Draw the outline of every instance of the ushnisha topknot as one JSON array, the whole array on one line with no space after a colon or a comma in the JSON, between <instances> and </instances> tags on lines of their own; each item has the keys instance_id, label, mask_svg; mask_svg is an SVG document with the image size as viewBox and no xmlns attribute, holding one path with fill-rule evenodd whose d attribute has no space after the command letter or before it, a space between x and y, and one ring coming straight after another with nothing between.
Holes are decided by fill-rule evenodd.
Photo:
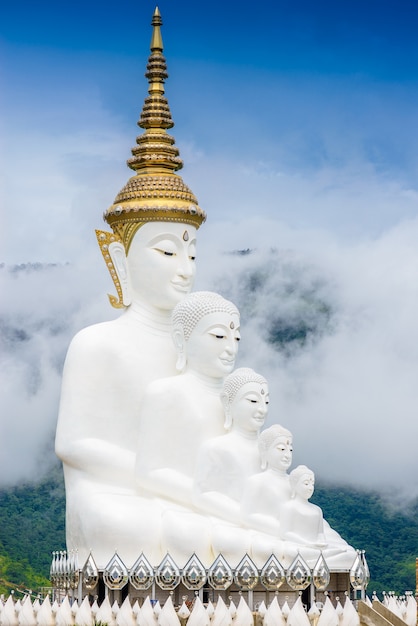
<instances>
[{"instance_id":1,"label":"ushnisha topknot","mask_svg":"<svg viewBox=\"0 0 418 626\"><path fill-rule=\"evenodd\" d=\"M231 404L240 388L247 383L258 383L261 385L267 385L266 379L261 375L257 373L251 368L243 367L235 370L225 378L223 386L223 393L226 397L229 404Z\"/></svg>"},{"instance_id":2,"label":"ushnisha topknot","mask_svg":"<svg viewBox=\"0 0 418 626\"><path fill-rule=\"evenodd\" d=\"M113 203L104 214L104 219L119 238L128 253L131 242L138 228L143 224L150 221L173 221L192 225L198 228L206 220L206 214L198 205L198 200L176 172L183 167L178 148L174 145L176 140L166 132L174 126L168 102L164 94L164 82L168 76L161 33L162 18L157 7L152 18L153 31L150 45L151 53L148 60L146 76L149 82L148 95L145 99L138 126L144 129L144 133L136 138L136 145L132 150L132 157L126 162L135 173L117 195Z\"/></svg>"},{"instance_id":3,"label":"ushnisha topknot","mask_svg":"<svg viewBox=\"0 0 418 626\"><path fill-rule=\"evenodd\" d=\"M201 319L207 315L218 312L222 312L239 316L239 312L236 306L231 302L227 300L217 293L208 291L197 291L188 295L180 302L175 307L172 314L172 322L173 330L182 329L185 340L189 339L195 327Z\"/></svg>"}]
</instances>

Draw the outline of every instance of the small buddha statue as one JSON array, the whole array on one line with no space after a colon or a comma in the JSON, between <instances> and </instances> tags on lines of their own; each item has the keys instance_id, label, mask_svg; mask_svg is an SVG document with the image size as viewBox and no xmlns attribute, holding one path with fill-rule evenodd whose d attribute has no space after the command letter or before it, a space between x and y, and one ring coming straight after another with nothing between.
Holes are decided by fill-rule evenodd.
<instances>
[{"instance_id":1,"label":"small buddha statue","mask_svg":"<svg viewBox=\"0 0 418 626\"><path fill-rule=\"evenodd\" d=\"M322 511L319 507L309 501L314 492L315 478L313 471L304 465L300 465L289 473L289 480L291 488L291 499L282 505L280 515L280 536L284 542L283 546L284 554L283 565L288 566L298 554L302 555L306 562L313 568L321 552L329 567L343 568L352 566L356 555L355 551L334 531L327 533L329 527L324 521Z\"/></svg>"},{"instance_id":2,"label":"small buddha statue","mask_svg":"<svg viewBox=\"0 0 418 626\"><path fill-rule=\"evenodd\" d=\"M280 527L280 536L285 542L285 553L290 563L299 550L305 559L313 558L316 562L319 555L319 551L327 546L324 533L322 509L308 501L314 491L315 478L313 472L304 465L300 465L289 473L289 480L291 488L291 499L284 503L281 508Z\"/></svg>"},{"instance_id":3,"label":"small buddha statue","mask_svg":"<svg viewBox=\"0 0 418 626\"><path fill-rule=\"evenodd\" d=\"M236 522L240 522L240 504L246 479L260 470L260 455L258 443L258 436L267 415L269 399L268 387L265 378L250 368L239 368L226 377L223 386L221 397L225 417L224 426L226 433L203 443L199 451L195 484L195 502L197 507L209 513L220 516L224 519Z\"/></svg>"},{"instance_id":4,"label":"small buddha statue","mask_svg":"<svg viewBox=\"0 0 418 626\"><path fill-rule=\"evenodd\" d=\"M288 472L292 459L292 434L286 429L277 423L260 433L258 442L260 453L262 471L252 476L247 480L242 502L242 512L243 518L250 527L265 532L278 536L279 526L280 510L284 502L290 499L291 491Z\"/></svg>"},{"instance_id":5,"label":"small buddha statue","mask_svg":"<svg viewBox=\"0 0 418 626\"><path fill-rule=\"evenodd\" d=\"M260 456L258 444L258 436L266 418L269 400L267 380L250 368L238 368L225 379L221 395L225 418L224 427L227 433L204 442L199 451L194 489L194 501L197 508L203 512L212 516L212 547L215 555L221 553L231 566L236 566L244 554L250 551L250 535L248 529L242 528L240 504L246 480L260 470Z\"/></svg>"},{"instance_id":6,"label":"small buddha statue","mask_svg":"<svg viewBox=\"0 0 418 626\"><path fill-rule=\"evenodd\" d=\"M283 557L282 541L280 540L279 529L280 512L284 503L290 499L291 493L288 471L292 461L292 433L279 424L275 424L261 432L258 440L260 453L262 471L249 477L246 483L241 504L242 521L253 531L251 554L254 561L258 566L263 566L271 554L275 554L279 559Z\"/></svg>"}]
</instances>

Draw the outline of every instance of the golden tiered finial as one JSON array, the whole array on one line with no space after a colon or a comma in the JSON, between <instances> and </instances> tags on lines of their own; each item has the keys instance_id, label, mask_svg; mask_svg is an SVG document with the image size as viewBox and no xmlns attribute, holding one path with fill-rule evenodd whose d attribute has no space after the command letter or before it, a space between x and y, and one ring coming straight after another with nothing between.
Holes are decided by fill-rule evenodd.
<instances>
[{"instance_id":1,"label":"golden tiered finial","mask_svg":"<svg viewBox=\"0 0 418 626\"><path fill-rule=\"evenodd\" d=\"M162 25L162 21L160 11L157 5L154 12L151 24L154 27L153 30L150 47L151 51L158 50L162 53L163 49L163 45L160 27Z\"/></svg>"},{"instance_id":2,"label":"golden tiered finial","mask_svg":"<svg viewBox=\"0 0 418 626\"><path fill-rule=\"evenodd\" d=\"M161 33L162 18L157 6L152 19L153 32L150 45L151 53L148 60L146 76L149 82L148 95L145 100L138 124L145 132L136 138L136 145L132 150L132 157L126 162L136 173L118 194L113 205L104 213L104 218L121 239L127 252L133 236L142 223L149 221L172 221L188 223L199 227L206 217L204 212L198 205L196 197L175 172L183 167L174 138L165 131L174 126L168 102L164 94L164 81L168 77Z\"/></svg>"}]
</instances>

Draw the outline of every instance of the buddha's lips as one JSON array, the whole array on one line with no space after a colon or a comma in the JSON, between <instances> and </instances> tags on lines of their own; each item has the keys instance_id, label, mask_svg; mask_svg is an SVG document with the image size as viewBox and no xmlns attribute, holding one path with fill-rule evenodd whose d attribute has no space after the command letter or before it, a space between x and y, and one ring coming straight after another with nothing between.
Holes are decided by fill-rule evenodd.
<instances>
[{"instance_id":1,"label":"buddha's lips","mask_svg":"<svg viewBox=\"0 0 418 626\"><path fill-rule=\"evenodd\" d=\"M172 284L175 289L182 291L187 292L189 291L191 286L191 282L190 281L184 282L178 282L172 281Z\"/></svg>"},{"instance_id":2,"label":"buddha's lips","mask_svg":"<svg viewBox=\"0 0 418 626\"><path fill-rule=\"evenodd\" d=\"M223 363L229 365L234 365L235 362L235 358L229 359L220 357L219 361L220 360Z\"/></svg>"}]
</instances>

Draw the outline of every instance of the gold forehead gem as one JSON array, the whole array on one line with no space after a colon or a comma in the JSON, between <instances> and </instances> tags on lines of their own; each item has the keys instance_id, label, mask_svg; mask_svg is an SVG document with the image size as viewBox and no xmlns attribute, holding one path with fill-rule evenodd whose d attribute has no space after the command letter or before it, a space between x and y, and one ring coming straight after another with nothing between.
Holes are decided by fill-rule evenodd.
<instances>
[{"instance_id":1,"label":"gold forehead gem","mask_svg":"<svg viewBox=\"0 0 418 626\"><path fill-rule=\"evenodd\" d=\"M185 230L183 234L183 239L186 243L189 239L189 235L187 230Z\"/></svg>"},{"instance_id":2,"label":"gold forehead gem","mask_svg":"<svg viewBox=\"0 0 418 626\"><path fill-rule=\"evenodd\" d=\"M234 329L235 327L234 322L231 322L230 325L230 329Z\"/></svg>"}]
</instances>

